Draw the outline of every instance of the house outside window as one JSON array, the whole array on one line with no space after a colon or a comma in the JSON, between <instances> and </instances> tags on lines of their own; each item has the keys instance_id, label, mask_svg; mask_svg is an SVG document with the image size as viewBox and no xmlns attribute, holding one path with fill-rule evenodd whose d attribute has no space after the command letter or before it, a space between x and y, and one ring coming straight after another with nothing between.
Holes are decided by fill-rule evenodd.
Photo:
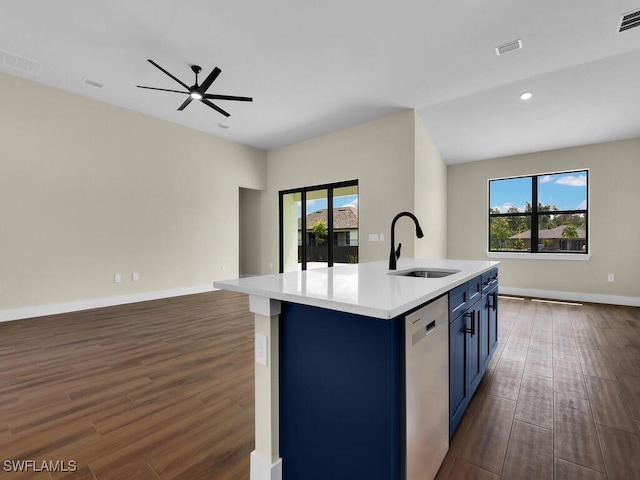
<instances>
[{"instance_id":1,"label":"house outside window","mask_svg":"<svg viewBox=\"0 0 640 480\"><path fill-rule=\"evenodd\" d=\"M280 272L312 269L358 262L358 180L352 180L337 183L299 188L280 192Z\"/></svg>"},{"instance_id":2,"label":"house outside window","mask_svg":"<svg viewBox=\"0 0 640 480\"><path fill-rule=\"evenodd\" d=\"M489 235L488 242L488 252L589 254L588 233L588 169L568 172L549 173L520 177L504 178L489 180Z\"/></svg>"}]
</instances>

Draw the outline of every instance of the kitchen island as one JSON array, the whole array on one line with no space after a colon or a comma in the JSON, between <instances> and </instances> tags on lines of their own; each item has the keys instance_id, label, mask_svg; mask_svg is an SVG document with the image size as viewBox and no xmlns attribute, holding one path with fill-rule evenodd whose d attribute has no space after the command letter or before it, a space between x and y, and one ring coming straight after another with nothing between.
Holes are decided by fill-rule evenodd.
<instances>
[{"instance_id":1,"label":"kitchen island","mask_svg":"<svg viewBox=\"0 0 640 480\"><path fill-rule=\"evenodd\" d=\"M442 355L421 380L414 364L410 365L409 350L436 326L436 318L418 331L413 331L426 307L438 304L437 326L444 322L447 334L453 310L455 318L466 318L476 280L481 290L483 277L494 280L497 289L497 262L478 261L399 259L396 271L389 271L387 262L374 262L216 282L213 287L250 294L250 310L255 314L256 353L255 392L256 447L251 456L251 480L299 479L312 480L318 478L346 479L361 478L387 480L411 479L419 469L421 479L433 474L433 461L423 464L412 460L426 457L422 443L446 453L450 430L449 395L448 334L432 346ZM432 422L415 412L417 394L433 396L433 405L445 403L445 432L422 442L413 441L415 425ZM479 339L482 331L480 310L461 323L461 330L466 336ZM402 275L416 269L436 271L433 279ZM422 393L415 391L415 380L425 383ZM466 403L472 392L464 388ZM493 308L496 312L497 298L494 294Z\"/></svg>"}]
</instances>

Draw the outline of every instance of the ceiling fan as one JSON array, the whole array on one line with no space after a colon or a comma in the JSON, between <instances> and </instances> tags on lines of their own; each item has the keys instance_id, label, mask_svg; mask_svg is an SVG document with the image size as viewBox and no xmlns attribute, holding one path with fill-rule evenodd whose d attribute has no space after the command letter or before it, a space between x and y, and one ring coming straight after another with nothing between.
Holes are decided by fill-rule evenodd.
<instances>
[{"instance_id":1,"label":"ceiling fan","mask_svg":"<svg viewBox=\"0 0 640 480\"><path fill-rule=\"evenodd\" d=\"M191 69L195 74L195 84L190 87L152 60L148 58L148 62L153 65L184 87L186 91L175 90L137 85L136 86L140 88L185 94L189 95L185 101L178 107L178 112L187 107L193 100L198 100L229 118L230 114L210 101L211 100L229 100L250 102L254 99L250 97L232 96L228 95L210 94L205 93L221 72L221 70L216 66L206 78L201 85L198 85L198 75L201 71L201 67L197 65L192 65Z\"/></svg>"}]
</instances>

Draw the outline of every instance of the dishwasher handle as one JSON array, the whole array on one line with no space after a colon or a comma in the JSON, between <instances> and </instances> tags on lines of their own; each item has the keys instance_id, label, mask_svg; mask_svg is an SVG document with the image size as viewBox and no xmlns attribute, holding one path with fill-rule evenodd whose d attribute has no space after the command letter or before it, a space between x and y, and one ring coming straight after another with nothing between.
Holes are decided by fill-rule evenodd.
<instances>
[{"instance_id":1,"label":"dishwasher handle","mask_svg":"<svg viewBox=\"0 0 640 480\"><path fill-rule=\"evenodd\" d=\"M471 319L471 328L466 327L466 323L464 329L465 333L469 333L472 339L475 334L475 326L476 320L475 315L476 311L475 310L471 310L462 314L466 317L470 317Z\"/></svg>"},{"instance_id":2,"label":"dishwasher handle","mask_svg":"<svg viewBox=\"0 0 640 480\"><path fill-rule=\"evenodd\" d=\"M436 320L433 320L433 321L426 325L425 330L427 334L436 327Z\"/></svg>"},{"instance_id":3,"label":"dishwasher handle","mask_svg":"<svg viewBox=\"0 0 640 480\"><path fill-rule=\"evenodd\" d=\"M420 342L436 331L440 326L447 325L448 317L443 313L436 318L429 321L429 315L421 315L410 323L412 331L410 334L411 342L411 347L415 346Z\"/></svg>"}]
</instances>

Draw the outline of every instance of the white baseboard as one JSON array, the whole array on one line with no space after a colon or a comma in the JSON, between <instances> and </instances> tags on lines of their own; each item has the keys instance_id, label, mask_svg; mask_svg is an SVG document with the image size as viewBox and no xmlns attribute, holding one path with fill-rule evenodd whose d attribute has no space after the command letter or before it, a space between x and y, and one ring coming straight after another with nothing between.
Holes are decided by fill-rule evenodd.
<instances>
[{"instance_id":1,"label":"white baseboard","mask_svg":"<svg viewBox=\"0 0 640 480\"><path fill-rule=\"evenodd\" d=\"M96 308L119 305L207 292L218 290L209 284L165 290L139 293L121 296L108 297L70 302L12 309L0 310L0 322L64 313L86 310ZM609 304L640 307L640 297L634 297L584 293L542 290L511 287L499 285L499 293L510 295L571 301Z\"/></svg>"},{"instance_id":2,"label":"white baseboard","mask_svg":"<svg viewBox=\"0 0 640 480\"><path fill-rule=\"evenodd\" d=\"M63 303L43 305L14 309L0 310L0 322L64 313L86 310L96 308L120 305L193 294L208 292L218 290L210 284L179 288L175 289L157 291L138 293L120 296L83 300Z\"/></svg>"},{"instance_id":3,"label":"white baseboard","mask_svg":"<svg viewBox=\"0 0 640 480\"><path fill-rule=\"evenodd\" d=\"M280 458L273 464L260 455L255 450L251 452L250 459L250 480L282 480L282 459Z\"/></svg>"},{"instance_id":4,"label":"white baseboard","mask_svg":"<svg viewBox=\"0 0 640 480\"><path fill-rule=\"evenodd\" d=\"M499 285L499 293L509 295L569 301L578 302L597 303L619 305L640 307L640 297L617 296L613 295L595 294L576 292L550 291L544 290L520 288Z\"/></svg>"}]
</instances>

